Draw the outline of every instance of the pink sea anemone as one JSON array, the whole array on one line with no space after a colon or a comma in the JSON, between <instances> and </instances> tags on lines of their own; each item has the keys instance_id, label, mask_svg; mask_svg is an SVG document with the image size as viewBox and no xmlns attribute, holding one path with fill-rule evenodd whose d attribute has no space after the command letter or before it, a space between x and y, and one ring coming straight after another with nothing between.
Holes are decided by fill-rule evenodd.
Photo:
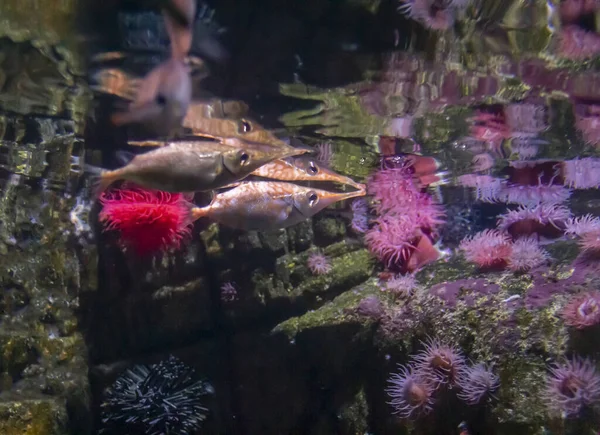
<instances>
[{"instance_id":1,"label":"pink sea anemone","mask_svg":"<svg viewBox=\"0 0 600 435\"><path fill-rule=\"evenodd\" d=\"M311 253L308 258L307 262L307 266L314 275L321 275L326 274L330 272L332 268L329 259L325 255L318 253Z\"/></svg>"},{"instance_id":2,"label":"pink sea anemone","mask_svg":"<svg viewBox=\"0 0 600 435\"><path fill-rule=\"evenodd\" d=\"M435 390L443 386L450 388L456 385L460 371L464 369L465 363L465 359L461 351L456 347L447 345L436 339L429 339L423 343L426 348L413 357L413 363L417 373L424 379L432 385Z\"/></svg>"},{"instance_id":3,"label":"pink sea anemone","mask_svg":"<svg viewBox=\"0 0 600 435\"><path fill-rule=\"evenodd\" d=\"M564 179L564 184L571 188L582 189L596 188L600 187L600 159L590 157L578 159L569 160L562 162L562 175Z\"/></svg>"},{"instance_id":4,"label":"pink sea anemone","mask_svg":"<svg viewBox=\"0 0 600 435\"><path fill-rule=\"evenodd\" d=\"M580 237L579 244L582 250L589 253L596 254L600 253L600 219L589 214L578 218L570 219L566 224L566 228L565 232L572 235L576 235Z\"/></svg>"},{"instance_id":5,"label":"pink sea anemone","mask_svg":"<svg viewBox=\"0 0 600 435\"><path fill-rule=\"evenodd\" d=\"M561 236L565 230L567 223L571 216L570 210L563 206L547 204L541 204L533 207L524 207L522 206L515 210L511 210L499 217L497 224L499 230L511 234L514 238L526 236L535 235L551 238L555 238Z\"/></svg>"},{"instance_id":6,"label":"pink sea anemone","mask_svg":"<svg viewBox=\"0 0 600 435\"><path fill-rule=\"evenodd\" d=\"M355 200L351 203L352 218L351 222L351 226L354 232L361 234L365 233L368 229L368 207L367 203L364 199L360 198Z\"/></svg>"},{"instance_id":7,"label":"pink sea anemone","mask_svg":"<svg viewBox=\"0 0 600 435\"><path fill-rule=\"evenodd\" d=\"M595 33L587 31L575 25L569 25L564 27L563 27L559 34L558 41L558 51L561 56L571 60L585 60L585 59L597 56L600 52L600 37Z\"/></svg>"},{"instance_id":8,"label":"pink sea anemone","mask_svg":"<svg viewBox=\"0 0 600 435\"><path fill-rule=\"evenodd\" d=\"M472 160L473 170L478 172L490 170L494 166L495 160L491 154L487 153L482 153L474 156Z\"/></svg>"},{"instance_id":9,"label":"pink sea anemone","mask_svg":"<svg viewBox=\"0 0 600 435\"><path fill-rule=\"evenodd\" d=\"M548 128L548 124L546 120L546 114L545 107L541 105L529 103L516 103L514 104L510 104L504 107L504 114L506 121L506 123L512 132L512 135L521 135L522 138L525 135L534 136Z\"/></svg>"},{"instance_id":10,"label":"pink sea anemone","mask_svg":"<svg viewBox=\"0 0 600 435\"><path fill-rule=\"evenodd\" d=\"M103 208L99 215L100 222L106 223L105 231L114 230L119 231L121 243L132 248L139 255L145 255L180 247L183 241L191 236L190 204L183 195L134 187L123 189L118 189L103 193L100 198Z\"/></svg>"},{"instance_id":11,"label":"pink sea anemone","mask_svg":"<svg viewBox=\"0 0 600 435\"><path fill-rule=\"evenodd\" d=\"M459 184L466 187L470 187L475 189L475 199L485 202L497 202L506 184L504 180L486 175L467 174L459 177L458 180Z\"/></svg>"},{"instance_id":12,"label":"pink sea anemone","mask_svg":"<svg viewBox=\"0 0 600 435\"><path fill-rule=\"evenodd\" d=\"M488 229L466 238L459 244L459 249L462 250L467 261L474 263L483 268L501 268L505 267L512 252L512 244L509 236L496 230L490 230Z\"/></svg>"},{"instance_id":13,"label":"pink sea anemone","mask_svg":"<svg viewBox=\"0 0 600 435\"><path fill-rule=\"evenodd\" d=\"M503 190L499 193L498 198L501 202L516 204L527 206L534 206L540 204L559 204L568 200L571 195L571 191L563 186L558 185L544 184L540 183L536 186L516 184L511 183L505 186Z\"/></svg>"},{"instance_id":14,"label":"pink sea anemone","mask_svg":"<svg viewBox=\"0 0 600 435\"><path fill-rule=\"evenodd\" d=\"M512 153L517 155L520 160L525 160L534 158L538 154L540 146L545 141L541 141L529 138L514 138L512 142L511 147Z\"/></svg>"},{"instance_id":15,"label":"pink sea anemone","mask_svg":"<svg viewBox=\"0 0 600 435\"><path fill-rule=\"evenodd\" d=\"M402 4L398 9L410 18L421 23L426 27L435 30L445 30L449 28L453 25L458 10L464 7L467 2L463 0L402 0Z\"/></svg>"},{"instance_id":16,"label":"pink sea anemone","mask_svg":"<svg viewBox=\"0 0 600 435\"><path fill-rule=\"evenodd\" d=\"M378 214L382 215L389 211L393 211L410 204L414 204L419 194L412 179L411 171L405 167L396 167L392 168L386 168L375 172L369 179L367 184L368 188L368 193L374 197L374 202L375 210Z\"/></svg>"},{"instance_id":17,"label":"pink sea anemone","mask_svg":"<svg viewBox=\"0 0 600 435\"><path fill-rule=\"evenodd\" d=\"M362 299L354 310L355 314L361 317L367 318L371 320L378 321L383 317L385 313L385 309L383 305L378 297L374 295L370 295Z\"/></svg>"},{"instance_id":18,"label":"pink sea anemone","mask_svg":"<svg viewBox=\"0 0 600 435\"><path fill-rule=\"evenodd\" d=\"M550 257L548 253L540 247L536 238L534 237L520 238L512 244L512 251L507 262L509 270L523 272L539 266L547 262Z\"/></svg>"},{"instance_id":19,"label":"pink sea anemone","mask_svg":"<svg viewBox=\"0 0 600 435\"><path fill-rule=\"evenodd\" d=\"M594 104L587 105L585 104L577 103L574 104L575 116L575 126L582 136L584 141L589 144L596 145L600 144L600 116L598 116L598 112L600 105Z\"/></svg>"},{"instance_id":20,"label":"pink sea anemone","mask_svg":"<svg viewBox=\"0 0 600 435\"><path fill-rule=\"evenodd\" d=\"M394 408L393 412L403 418L413 419L421 415L428 414L433 408L433 392L430 385L417 373L410 367L400 365L398 373L392 374L388 382L390 386L385 390L392 400L388 403Z\"/></svg>"},{"instance_id":21,"label":"pink sea anemone","mask_svg":"<svg viewBox=\"0 0 600 435\"><path fill-rule=\"evenodd\" d=\"M373 195L374 209L379 216L365 235L365 242L370 251L389 269L396 271L412 271L439 258L439 252L432 242L436 229L443 221L444 210L426 193L420 191L415 185L413 176L417 169L422 170L432 164L437 167L435 160L418 160L423 164L415 166L413 160L400 160L401 167L384 168L371 176L368 182L368 192Z\"/></svg>"},{"instance_id":22,"label":"pink sea anemone","mask_svg":"<svg viewBox=\"0 0 600 435\"><path fill-rule=\"evenodd\" d=\"M600 218L594 216L590 214L579 217L568 219L565 225L565 233L571 235L583 236L583 234L600 231Z\"/></svg>"},{"instance_id":23,"label":"pink sea anemone","mask_svg":"<svg viewBox=\"0 0 600 435\"><path fill-rule=\"evenodd\" d=\"M596 371L594 364L588 359L574 358L555 365L550 368L550 373L547 379L546 388L543 397L550 411L557 414L570 418L576 417L585 408L597 404L600 399L600 377Z\"/></svg>"},{"instance_id":24,"label":"pink sea anemone","mask_svg":"<svg viewBox=\"0 0 600 435\"><path fill-rule=\"evenodd\" d=\"M563 24L573 22L579 19L583 15L587 14L592 13L599 8L599 4L597 0L564 0L560 2L559 11L560 17Z\"/></svg>"},{"instance_id":25,"label":"pink sea anemone","mask_svg":"<svg viewBox=\"0 0 600 435\"><path fill-rule=\"evenodd\" d=\"M403 297L407 297L411 295L417 287L417 283L414 274L407 274L403 275L399 274L387 281L384 290L398 296Z\"/></svg>"},{"instance_id":26,"label":"pink sea anemone","mask_svg":"<svg viewBox=\"0 0 600 435\"><path fill-rule=\"evenodd\" d=\"M389 269L391 269L407 260L414 249L416 243L421 236L421 233L419 228L411 217L403 216L384 215L374 221L375 225L365 234L365 242L370 251Z\"/></svg>"},{"instance_id":27,"label":"pink sea anemone","mask_svg":"<svg viewBox=\"0 0 600 435\"><path fill-rule=\"evenodd\" d=\"M596 291L592 291L576 295L572 298L562 312L562 316L566 324L578 329L582 329L599 324L600 324L600 292Z\"/></svg>"},{"instance_id":28,"label":"pink sea anemone","mask_svg":"<svg viewBox=\"0 0 600 435\"><path fill-rule=\"evenodd\" d=\"M596 231L594 232L590 232L584 233L581 237L579 241L579 245L583 251L589 253L596 254L600 253L600 231Z\"/></svg>"},{"instance_id":29,"label":"pink sea anemone","mask_svg":"<svg viewBox=\"0 0 600 435\"><path fill-rule=\"evenodd\" d=\"M229 303L234 301L238 298L238 294L236 286L231 282L226 282L221 286L220 291L220 295L221 301L225 303Z\"/></svg>"},{"instance_id":30,"label":"pink sea anemone","mask_svg":"<svg viewBox=\"0 0 600 435\"><path fill-rule=\"evenodd\" d=\"M490 368L484 364L480 363L472 367L467 367L462 370L459 375L458 382L461 391L456 396L470 405L475 405L483 402L493 397L493 393L498 389L500 381L498 376L492 372Z\"/></svg>"}]
</instances>

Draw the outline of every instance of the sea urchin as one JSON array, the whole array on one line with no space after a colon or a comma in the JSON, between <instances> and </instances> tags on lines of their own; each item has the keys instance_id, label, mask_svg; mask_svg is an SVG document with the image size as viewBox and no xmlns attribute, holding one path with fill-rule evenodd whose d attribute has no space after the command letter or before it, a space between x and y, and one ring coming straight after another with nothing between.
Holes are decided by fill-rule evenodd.
<instances>
[{"instance_id":1,"label":"sea urchin","mask_svg":"<svg viewBox=\"0 0 600 435\"><path fill-rule=\"evenodd\" d=\"M194 380L194 370L173 356L168 359L149 366L139 365L125 371L105 393L104 401L101 406L103 427L100 434L136 434L155 435L172 434L187 435L195 433L205 419L208 411L201 403L201 397L214 391L207 382Z\"/></svg>"}]
</instances>

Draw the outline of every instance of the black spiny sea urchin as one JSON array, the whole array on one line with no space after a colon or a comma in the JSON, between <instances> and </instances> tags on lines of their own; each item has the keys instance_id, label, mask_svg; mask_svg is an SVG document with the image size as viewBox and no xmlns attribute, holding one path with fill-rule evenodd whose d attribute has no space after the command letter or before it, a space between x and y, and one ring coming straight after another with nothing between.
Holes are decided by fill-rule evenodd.
<instances>
[{"instance_id":1,"label":"black spiny sea urchin","mask_svg":"<svg viewBox=\"0 0 600 435\"><path fill-rule=\"evenodd\" d=\"M151 366L139 365L125 371L106 392L102 406L102 419L103 427L100 434L127 434L164 435L168 434L187 435L195 433L207 416L208 409L201 404L202 396L213 393L213 387L205 381L194 380L194 370L172 355L167 359Z\"/></svg>"}]
</instances>

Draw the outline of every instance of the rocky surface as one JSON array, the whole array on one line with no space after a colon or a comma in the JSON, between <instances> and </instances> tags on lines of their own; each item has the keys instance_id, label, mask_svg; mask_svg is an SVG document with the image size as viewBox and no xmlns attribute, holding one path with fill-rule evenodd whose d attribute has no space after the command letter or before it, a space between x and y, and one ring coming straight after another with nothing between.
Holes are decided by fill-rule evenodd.
<instances>
[{"instance_id":1,"label":"rocky surface","mask_svg":"<svg viewBox=\"0 0 600 435\"><path fill-rule=\"evenodd\" d=\"M0 432L4 434L87 434L100 427L99 410L104 391L131 365L158 362L173 353L213 384L216 393L206 404L210 411L202 432L237 434L361 434L368 433L456 434L459 423L466 420L473 435L592 434L593 418L573 421L550 417L541 398L549 362L574 353L598 358L597 331L575 331L565 326L559 314L572 293L600 287L593 262L581 269L574 243L560 242L548 248L555 261L549 269L525 274L498 272L484 274L456 257L428 266L417 275L418 287L408 299L383 292L375 274L381 270L349 227L348 211L341 206L287 230L242 233L198 222L191 241L181 251L150 259L136 258L119 248L115 234L103 233L95 221L98 207L91 205L88 186L78 180L85 136L88 162L107 165L125 132L103 129L103 113L82 128L91 95L82 84L83 60L71 36L78 12L72 2L62 1L38 15L25 13L19 2L5 1L0 10L0 88L1 178L0 216ZM576 66L564 61L539 70L531 59L509 62L505 53L544 51L550 37L542 23L545 2L510 2L505 12L489 6L478 11L485 20L533 27L535 38L512 37L505 29L463 25L461 44L454 45L450 33L426 33L396 12L397 1L326 2L318 0L297 3L294 9L274 1L255 14L229 0L218 5L219 23L229 27L227 50L234 64L215 65L204 87L224 97L245 98L252 110L275 123L276 118L310 145L332 139L331 168L363 181L377 165L379 134L399 136L397 117L419 117L413 129L426 154L437 155L454 174L464 173L471 164L456 139L468 133L467 106L484 102L522 100L536 84L547 91L579 92L595 77L579 72L571 82L558 79ZM393 416L385 390L390 374L419 350L428 335L460 347L470 361L492 363L501 380L495 400L478 406L465 406L452 391L440 399L431 415L410 423ZM496 213L491 204L475 209L464 191L444 187L441 196L467 209L463 217L453 205L443 239L453 247L467 234L491 224L480 215ZM575 136L570 101L558 99L547 104L553 115L548 157L572 156L580 150L563 136ZM115 15L129 34L119 47L139 48L138 6L124 2L134 18ZM415 34L414 46L430 53L386 56L381 68L374 47L383 51L408 41ZM318 276L311 273L306 260L317 252L331 260L331 272ZM262 103L264 99L281 95L309 101L309 106L280 110L283 105ZM546 305L531 309L528 296L535 288L556 288ZM594 210L593 196L585 194L573 203L574 212ZM155 46L164 45L162 30L154 26ZM115 6L108 2L97 5L108 17ZM456 68L458 58L471 70ZM411 30L395 36L398 27ZM474 56L472 46L485 57Z\"/></svg>"}]
</instances>

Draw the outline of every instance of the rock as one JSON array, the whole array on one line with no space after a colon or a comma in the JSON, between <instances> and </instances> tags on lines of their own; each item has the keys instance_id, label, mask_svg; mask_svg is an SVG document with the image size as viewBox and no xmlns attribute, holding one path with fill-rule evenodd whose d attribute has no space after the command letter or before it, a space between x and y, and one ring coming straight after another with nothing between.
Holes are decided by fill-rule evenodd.
<instances>
[{"instance_id":1,"label":"rock","mask_svg":"<svg viewBox=\"0 0 600 435\"><path fill-rule=\"evenodd\" d=\"M30 399L10 401L0 401L0 432L5 435L36 435L40 434L49 435L67 435L72 433L69 423L69 418L64 401L57 398L41 398L39 399Z\"/></svg>"},{"instance_id":2,"label":"rock","mask_svg":"<svg viewBox=\"0 0 600 435\"><path fill-rule=\"evenodd\" d=\"M334 218L330 218L316 217L314 220L313 225L316 243L320 246L326 246L335 242L338 242L344 238L346 234L346 226L344 222Z\"/></svg>"}]
</instances>

